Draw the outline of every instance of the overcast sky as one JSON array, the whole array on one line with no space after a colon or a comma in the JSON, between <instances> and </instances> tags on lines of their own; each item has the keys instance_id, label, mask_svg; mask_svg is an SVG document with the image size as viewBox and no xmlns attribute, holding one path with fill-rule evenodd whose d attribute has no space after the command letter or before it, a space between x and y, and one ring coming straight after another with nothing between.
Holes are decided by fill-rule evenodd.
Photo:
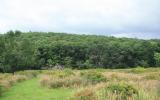
<instances>
[{"instance_id":1,"label":"overcast sky","mask_svg":"<svg viewBox=\"0 0 160 100\"><path fill-rule=\"evenodd\" d=\"M9 30L34 31L42 31L65 32L70 33L87 34L110 35L118 37L125 37L142 38L146 39L153 38L160 38L160 0L0 0L0 31L1 33L5 32Z\"/></svg>"}]
</instances>

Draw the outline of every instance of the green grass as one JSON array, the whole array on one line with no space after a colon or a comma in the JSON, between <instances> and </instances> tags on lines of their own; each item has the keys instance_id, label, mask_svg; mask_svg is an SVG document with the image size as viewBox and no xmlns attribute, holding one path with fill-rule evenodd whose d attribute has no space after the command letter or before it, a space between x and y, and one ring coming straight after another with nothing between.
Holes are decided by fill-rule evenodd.
<instances>
[{"instance_id":1,"label":"green grass","mask_svg":"<svg viewBox=\"0 0 160 100\"><path fill-rule=\"evenodd\" d=\"M35 79L33 79L25 81L26 82L19 83L14 86L8 91L5 92L0 98L0 100L67 100L68 97L73 94L74 90L72 89L66 89L62 88L54 89L50 89L41 87L39 83L37 78Z\"/></svg>"}]
</instances>

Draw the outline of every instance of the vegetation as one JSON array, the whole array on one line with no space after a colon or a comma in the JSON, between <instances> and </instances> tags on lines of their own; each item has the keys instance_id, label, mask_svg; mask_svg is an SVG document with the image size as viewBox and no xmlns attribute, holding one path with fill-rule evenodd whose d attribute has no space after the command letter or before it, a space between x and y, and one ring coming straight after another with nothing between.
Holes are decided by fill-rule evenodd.
<instances>
[{"instance_id":1,"label":"vegetation","mask_svg":"<svg viewBox=\"0 0 160 100\"><path fill-rule=\"evenodd\" d=\"M0 84L0 96L3 92L3 88Z\"/></svg>"},{"instance_id":2,"label":"vegetation","mask_svg":"<svg viewBox=\"0 0 160 100\"><path fill-rule=\"evenodd\" d=\"M43 76L41 80L40 79L40 84L45 87L53 88L66 87L77 87L81 86L85 84L85 80L81 79L83 78L73 76L71 77L64 78L60 78L49 76Z\"/></svg>"},{"instance_id":3,"label":"vegetation","mask_svg":"<svg viewBox=\"0 0 160 100\"><path fill-rule=\"evenodd\" d=\"M138 39L118 38L102 36L90 35L78 35L59 33L54 33L50 32L46 33L38 32L29 32L25 33L18 31L10 31L5 34L0 34L0 72L13 72L21 70L40 69L51 69L57 66L71 68L75 69L98 68L131 68L139 66L144 67L158 67L160 64L160 40L142 40Z\"/></svg>"},{"instance_id":4,"label":"vegetation","mask_svg":"<svg viewBox=\"0 0 160 100\"><path fill-rule=\"evenodd\" d=\"M95 94L95 91L92 89L87 88L77 91L71 99L72 100L97 100L97 98Z\"/></svg>"},{"instance_id":5,"label":"vegetation","mask_svg":"<svg viewBox=\"0 0 160 100\"><path fill-rule=\"evenodd\" d=\"M156 62L156 66L160 66L160 53L155 53L154 56Z\"/></svg>"},{"instance_id":6,"label":"vegetation","mask_svg":"<svg viewBox=\"0 0 160 100\"><path fill-rule=\"evenodd\" d=\"M0 100L67 100L67 98L71 96L72 95L73 95L74 90L72 89L68 89L60 88L54 89L44 88L39 85L39 79L35 78L35 79L26 80L26 81L19 83L18 83L9 89L8 91L4 92L3 93L0 97Z\"/></svg>"},{"instance_id":7,"label":"vegetation","mask_svg":"<svg viewBox=\"0 0 160 100\"><path fill-rule=\"evenodd\" d=\"M101 82L106 82L107 78L103 76L103 74L99 72L95 71L88 71L86 72L81 72L81 76L85 79L83 80L86 80L92 84L95 84Z\"/></svg>"},{"instance_id":8,"label":"vegetation","mask_svg":"<svg viewBox=\"0 0 160 100\"><path fill-rule=\"evenodd\" d=\"M133 73L138 73L136 74L141 73L145 72L145 68L141 67L136 67L138 68L134 68L130 71Z\"/></svg>"},{"instance_id":9,"label":"vegetation","mask_svg":"<svg viewBox=\"0 0 160 100\"><path fill-rule=\"evenodd\" d=\"M90 35L78 35L59 33L54 33L50 32L46 33L38 32L30 32L10 31L5 34L0 34L0 99L3 100L72 100L159 100L160 98L160 53L160 40L144 40L138 39L118 38L102 36Z\"/></svg>"},{"instance_id":10,"label":"vegetation","mask_svg":"<svg viewBox=\"0 0 160 100\"><path fill-rule=\"evenodd\" d=\"M111 94L115 95L115 99L126 100L130 99L128 98L133 98L134 95L138 95L138 90L136 89L131 85L122 83L117 83L119 84L111 84L108 86L107 86L105 90L106 94L109 92L111 92Z\"/></svg>"},{"instance_id":11,"label":"vegetation","mask_svg":"<svg viewBox=\"0 0 160 100\"><path fill-rule=\"evenodd\" d=\"M108 70L102 69L98 69L76 70L71 70L67 69L61 70L49 70L23 71L15 72L14 75L5 73L4 74L0 74L0 95L1 93L0 98L2 100L11 100L9 99L16 100L29 100L27 99L34 100L88 100L159 100L160 98L160 81L159 77L160 69L158 68L144 68L144 72L140 73L130 71L135 69L112 69ZM32 77L25 73L34 73L35 77ZM106 81L102 80L100 79L107 79ZM60 75L58 74L60 71ZM87 79L89 76L89 80ZM96 79L96 83L95 85L95 81Z\"/></svg>"}]
</instances>

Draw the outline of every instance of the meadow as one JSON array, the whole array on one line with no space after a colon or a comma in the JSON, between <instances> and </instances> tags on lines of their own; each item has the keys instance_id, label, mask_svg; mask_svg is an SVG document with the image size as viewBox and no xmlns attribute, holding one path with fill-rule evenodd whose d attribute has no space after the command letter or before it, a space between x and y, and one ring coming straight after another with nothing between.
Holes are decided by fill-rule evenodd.
<instances>
[{"instance_id":1,"label":"meadow","mask_svg":"<svg viewBox=\"0 0 160 100\"><path fill-rule=\"evenodd\" d=\"M160 68L145 68L137 67L139 68L125 69L97 69L75 70L68 69L58 70L57 69L51 70L34 70L18 71L13 74L3 73L0 74L0 100L160 100Z\"/></svg>"}]
</instances>

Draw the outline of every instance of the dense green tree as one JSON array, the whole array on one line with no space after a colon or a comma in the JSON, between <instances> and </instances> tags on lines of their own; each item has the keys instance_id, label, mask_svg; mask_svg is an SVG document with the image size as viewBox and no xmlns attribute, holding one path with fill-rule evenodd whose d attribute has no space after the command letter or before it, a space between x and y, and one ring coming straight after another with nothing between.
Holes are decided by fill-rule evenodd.
<instances>
[{"instance_id":1,"label":"dense green tree","mask_svg":"<svg viewBox=\"0 0 160 100\"><path fill-rule=\"evenodd\" d=\"M10 31L5 34L0 34L0 72L13 72L18 70L33 69L52 68L57 65L61 65L67 67L82 69L87 68L125 68L141 66L144 67L153 67L160 66L160 40L143 40L139 39L119 38L91 35L80 35L60 33L56 33L48 32L50 33L32 32L28 32L26 33L18 31Z\"/></svg>"},{"instance_id":2,"label":"dense green tree","mask_svg":"<svg viewBox=\"0 0 160 100\"><path fill-rule=\"evenodd\" d=\"M154 54L154 58L156 62L156 66L160 66L160 53L155 52L157 53Z\"/></svg>"}]
</instances>

